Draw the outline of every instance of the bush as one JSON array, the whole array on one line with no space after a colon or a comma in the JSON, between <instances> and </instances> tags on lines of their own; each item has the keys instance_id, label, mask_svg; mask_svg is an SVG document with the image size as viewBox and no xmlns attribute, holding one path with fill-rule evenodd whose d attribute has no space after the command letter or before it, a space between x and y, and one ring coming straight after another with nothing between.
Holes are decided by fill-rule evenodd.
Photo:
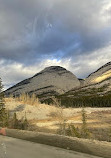
<instances>
[{"instance_id":1,"label":"bush","mask_svg":"<svg viewBox=\"0 0 111 158\"><path fill-rule=\"evenodd\" d=\"M81 138L80 132L78 127L77 129L74 125L75 124L69 124L67 129L66 132L68 136L76 137Z\"/></svg>"},{"instance_id":2,"label":"bush","mask_svg":"<svg viewBox=\"0 0 111 158\"><path fill-rule=\"evenodd\" d=\"M17 115L15 112L13 115L13 118L10 118L9 121L9 126L7 127L14 129L27 130L28 128L28 121L26 117L26 113L25 115L25 119L21 120L18 120Z\"/></svg>"}]
</instances>

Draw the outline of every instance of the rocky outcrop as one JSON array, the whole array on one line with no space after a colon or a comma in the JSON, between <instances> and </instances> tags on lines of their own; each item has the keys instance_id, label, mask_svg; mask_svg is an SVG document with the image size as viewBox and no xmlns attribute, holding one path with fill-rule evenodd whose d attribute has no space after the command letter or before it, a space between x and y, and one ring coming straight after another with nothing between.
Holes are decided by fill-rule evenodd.
<instances>
[{"instance_id":1,"label":"rocky outcrop","mask_svg":"<svg viewBox=\"0 0 111 158\"><path fill-rule=\"evenodd\" d=\"M72 88L76 88L80 87L80 82L74 74L69 71L68 72L65 68L58 66L51 66L46 68L40 72L36 74L32 77L21 82L10 88L5 91L5 95L8 96L11 94L14 94L12 95L17 96L23 93L27 93L31 94L34 93L38 96L43 96L48 97L52 95L57 95L62 94L72 89Z\"/></svg>"}]
</instances>

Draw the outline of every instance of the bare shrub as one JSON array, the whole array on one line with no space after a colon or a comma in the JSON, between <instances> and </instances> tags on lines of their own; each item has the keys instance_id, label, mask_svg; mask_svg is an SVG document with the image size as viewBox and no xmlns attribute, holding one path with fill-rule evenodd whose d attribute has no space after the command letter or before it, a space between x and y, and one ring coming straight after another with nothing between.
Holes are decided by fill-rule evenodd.
<instances>
[{"instance_id":1,"label":"bare shrub","mask_svg":"<svg viewBox=\"0 0 111 158\"><path fill-rule=\"evenodd\" d=\"M57 132L58 133L62 135L66 135L66 121L67 121L65 117L64 116L63 110L64 108L65 107L61 106L61 101L54 97L52 98L53 102L53 106L57 107L56 108L56 111L50 113L50 115L51 115L57 118L59 122L59 128Z\"/></svg>"},{"instance_id":2,"label":"bare shrub","mask_svg":"<svg viewBox=\"0 0 111 158\"><path fill-rule=\"evenodd\" d=\"M54 114L52 115L58 117L60 119L58 120L64 121L64 117L63 110L64 109L62 105L61 107L61 101L60 101L54 97L52 98L53 102L53 106L57 107L56 108L56 111L50 113Z\"/></svg>"}]
</instances>

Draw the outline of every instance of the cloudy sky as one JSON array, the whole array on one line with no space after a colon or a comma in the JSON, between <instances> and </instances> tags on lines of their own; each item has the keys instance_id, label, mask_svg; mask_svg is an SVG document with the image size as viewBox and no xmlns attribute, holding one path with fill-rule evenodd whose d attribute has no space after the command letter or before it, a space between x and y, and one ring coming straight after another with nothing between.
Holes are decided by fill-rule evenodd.
<instances>
[{"instance_id":1,"label":"cloudy sky","mask_svg":"<svg viewBox=\"0 0 111 158\"><path fill-rule=\"evenodd\" d=\"M111 0L0 0L0 75L6 88L7 88L24 79L32 76L36 73L40 71L47 66L58 65L62 66L73 72L76 76L80 78L84 78L92 72L107 62L111 61Z\"/></svg>"}]
</instances>

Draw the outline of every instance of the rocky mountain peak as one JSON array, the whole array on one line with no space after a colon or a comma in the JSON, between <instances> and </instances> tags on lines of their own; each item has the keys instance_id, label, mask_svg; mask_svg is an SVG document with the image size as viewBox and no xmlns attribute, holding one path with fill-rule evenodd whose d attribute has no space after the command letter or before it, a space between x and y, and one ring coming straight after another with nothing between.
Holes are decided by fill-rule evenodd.
<instances>
[{"instance_id":1,"label":"rocky mountain peak","mask_svg":"<svg viewBox=\"0 0 111 158\"><path fill-rule=\"evenodd\" d=\"M58 66L49 66L51 67L46 67L45 69L40 72L41 73L57 73L55 74L64 73L68 73L69 71L68 72L65 68ZM72 72L70 72L70 73L71 73Z\"/></svg>"},{"instance_id":2,"label":"rocky mountain peak","mask_svg":"<svg viewBox=\"0 0 111 158\"><path fill-rule=\"evenodd\" d=\"M56 73L57 74L57 73L64 72L65 73L66 72L66 73L70 71L67 71L66 69L60 66L50 66L50 67L46 67L46 68L39 72L40 72L34 75L34 77L45 73L46 74L46 73ZM70 73L72 73L70 72Z\"/></svg>"},{"instance_id":3,"label":"rocky mountain peak","mask_svg":"<svg viewBox=\"0 0 111 158\"><path fill-rule=\"evenodd\" d=\"M13 94L15 96L19 95L23 93L27 93L31 94L34 93L38 96L42 95L43 98L43 94L46 98L47 97L54 94L62 94L72 89L72 88L76 88L80 86L80 82L77 78L72 72L68 71L64 68L59 66L49 66L51 67L46 67L46 68L35 75L31 78L25 80L19 83L7 90L5 94L8 95Z\"/></svg>"},{"instance_id":4,"label":"rocky mountain peak","mask_svg":"<svg viewBox=\"0 0 111 158\"><path fill-rule=\"evenodd\" d=\"M82 89L82 88L87 89L90 91L91 88L96 89L100 91L102 89L103 91L103 87L107 87L106 91L110 91L111 87L111 62L109 62L101 67L96 71L91 74L84 80L83 79L79 79L71 72L60 66L53 66L47 67L43 70L36 74L32 77L25 80L17 84L10 88L5 91L5 95L8 96L11 94L13 94L13 96L18 96L23 93L27 93L31 95L34 93L35 93L38 98L42 101L46 99L50 98L53 96L64 94L69 91L72 95L72 91L76 91L78 88L78 91ZM89 91L88 94L89 96Z\"/></svg>"},{"instance_id":5,"label":"rocky mountain peak","mask_svg":"<svg viewBox=\"0 0 111 158\"><path fill-rule=\"evenodd\" d=\"M58 71L56 72L60 71L64 71L65 70L66 72L66 69L62 67L58 66L49 66L51 67L47 67L43 70L40 72L50 72L48 71L53 72L55 72Z\"/></svg>"}]
</instances>

